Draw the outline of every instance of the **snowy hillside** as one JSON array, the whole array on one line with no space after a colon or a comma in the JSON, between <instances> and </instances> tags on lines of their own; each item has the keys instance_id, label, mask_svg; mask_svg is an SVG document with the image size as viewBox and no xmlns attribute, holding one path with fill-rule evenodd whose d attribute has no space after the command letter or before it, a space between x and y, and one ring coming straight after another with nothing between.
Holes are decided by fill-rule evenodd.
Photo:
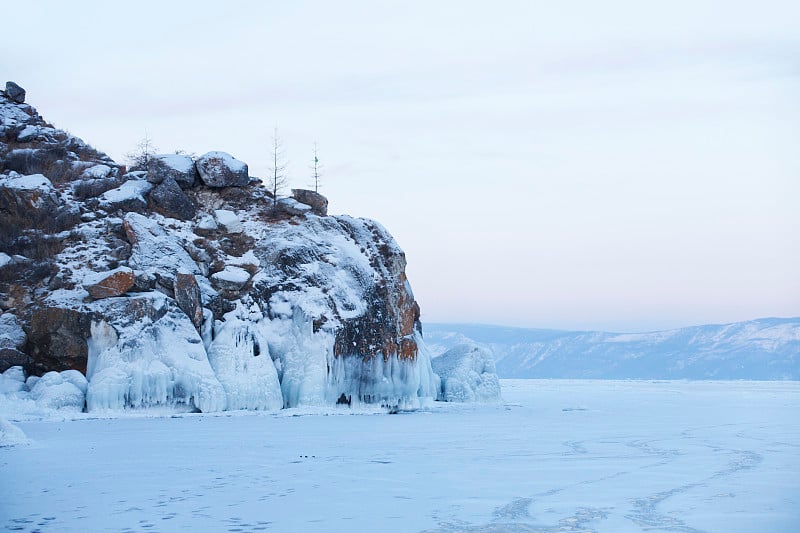
<instances>
[{"instance_id":1,"label":"snowy hillside","mask_svg":"<svg viewBox=\"0 0 800 533\"><path fill-rule=\"evenodd\" d=\"M475 342L486 346L494 353L498 375L505 378L702 379L800 380L800 318L767 318L724 325L706 325L659 332L629 334L528 329L480 325L446 324L425 324L426 345L436 355L465 342Z\"/></svg>"},{"instance_id":2,"label":"snowy hillside","mask_svg":"<svg viewBox=\"0 0 800 533\"><path fill-rule=\"evenodd\" d=\"M0 368L0 391L43 407L95 411L164 407L179 410L272 410L297 406L365 403L405 409L444 396L422 340L419 309L405 273L406 257L387 230L376 221L327 214L327 199L314 191L292 190L292 197L275 199L258 179L250 177L247 164L226 153L213 150L197 158L176 154L146 154L130 170L72 135L47 123L25 100L25 91L10 82L0 96Z\"/></svg>"}]
</instances>

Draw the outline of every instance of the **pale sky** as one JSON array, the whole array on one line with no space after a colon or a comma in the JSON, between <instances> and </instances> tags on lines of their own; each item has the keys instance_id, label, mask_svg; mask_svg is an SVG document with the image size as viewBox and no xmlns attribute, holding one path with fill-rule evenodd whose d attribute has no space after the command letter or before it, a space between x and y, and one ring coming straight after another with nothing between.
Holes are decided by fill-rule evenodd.
<instances>
[{"instance_id":1,"label":"pale sky","mask_svg":"<svg viewBox=\"0 0 800 533\"><path fill-rule=\"evenodd\" d=\"M276 125L287 149L291 187L308 186L313 143L317 141L331 213L375 218L391 231L407 254L409 277L426 322L474 322L533 327L637 331L800 314L800 5L794 1L553 2L225 2L124 2L27 2L5 9L0 37L0 82L12 79L28 90L28 100L47 119L122 161L146 132L163 152L224 150L249 164L252 175L266 175L271 132Z\"/></svg>"}]
</instances>

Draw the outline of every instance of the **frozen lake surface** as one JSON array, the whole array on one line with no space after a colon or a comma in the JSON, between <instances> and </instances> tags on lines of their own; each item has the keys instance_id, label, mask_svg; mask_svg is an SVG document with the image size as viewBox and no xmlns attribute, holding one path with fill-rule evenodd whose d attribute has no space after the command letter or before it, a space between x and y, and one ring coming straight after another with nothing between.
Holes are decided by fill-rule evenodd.
<instances>
[{"instance_id":1,"label":"frozen lake surface","mask_svg":"<svg viewBox=\"0 0 800 533\"><path fill-rule=\"evenodd\" d=\"M504 403L496 405L437 404L417 412L394 415L343 408L320 411L292 409L270 414L234 413L156 417L93 418L78 413L75 420L38 420L0 407L0 413L26 434L29 444L0 447L0 528L13 531L302 531L571 532L575 531L780 532L800 531L800 382L701 382L502 380Z\"/></svg>"}]
</instances>

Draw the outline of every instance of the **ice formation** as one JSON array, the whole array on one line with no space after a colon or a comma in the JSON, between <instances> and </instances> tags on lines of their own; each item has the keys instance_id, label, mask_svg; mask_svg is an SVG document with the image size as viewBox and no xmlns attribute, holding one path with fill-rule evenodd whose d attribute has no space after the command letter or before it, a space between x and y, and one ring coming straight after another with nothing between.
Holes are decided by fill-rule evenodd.
<instances>
[{"instance_id":1,"label":"ice formation","mask_svg":"<svg viewBox=\"0 0 800 533\"><path fill-rule=\"evenodd\" d=\"M432 360L433 369L439 376L441 380L441 388L439 394L439 399L450 402L492 402L500 400L500 383L496 373L493 355L487 348L476 344L463 344L454 347L438 357Z\"/></svg>"},{"instance_id":2,"label":"ice formation","mask_svg":"<svg viewBox=\"0 0 800 533\"><path fill-rule=\"evenodd\" d=\"M111 317L112 322L98 321L92 323L87 370L88 386L86 399L88 411L168 405L175 405L206 412L224 410L226 405L225 392L210 366L202 339L187 317L172 300L159 293L151 293L131 298L112 298L102 301L105 317ZM143 317L131 317L131 311L142 310Z\"/></svg>"},{"instance_id":3,"label":"ice formation","mask_svg":"<svg viewBox=\"0 0 800 533\"><path fill-rule=\"evenodd\" d=\"M270 356L267 340L259 323L259 317L254 321L248 316L242 316L244 310L240 308L227 314L214 331L214 338L208 350L209 361L227 396L226 408L230 410L244 409L261 410L275 410L283 407L283 398L276 368Z\"/></svg>"}]
</instances>

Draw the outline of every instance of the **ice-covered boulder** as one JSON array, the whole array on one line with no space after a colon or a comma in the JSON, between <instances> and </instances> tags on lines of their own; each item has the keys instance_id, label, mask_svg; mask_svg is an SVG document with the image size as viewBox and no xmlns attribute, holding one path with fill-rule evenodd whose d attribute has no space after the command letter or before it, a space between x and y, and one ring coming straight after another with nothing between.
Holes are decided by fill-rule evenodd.
<instances>
[{"instance_id":1,"label":"ice-covered boulder","mask_svg":"<svg viewBox=\"0 0 800 533\"><path fill-rule=\"evenodd\" d=\"M59 409L82 410L85 403L85 392L79 386L75 384L75 378L71 375L67 380L62 373L51 371L43 375L35 384L30 392L30 397L43 407L51 409Z\"/></svg>"},{"instance_id":2,"label":"ice-covered boulder","mask_svg":"<svg viewBox=\"0 0 800 533\"><path fill-rule=\"evenodd\" d=\"M119 296L125 293L134 287L135 277L133 270L127 267L120 267L113 270L104 272L93 272L86 275L83 280L83 285L92 298L98 299Z\"/></svg>"},{"instance_id":3,"label":"ice-covered boulder","mask_svg":"<svg viewBox=\"0 0 800 533\"><path fill-rule=\"evenodd\" d=\"M249 177L247 164L234 158L229 154L219 151L213 151L205 154L197 159L196 166L198 173L204 184L210 187L243 187L249 184Z\"/></svg>"},{"instance_id":4,"label":"ice-covered boulder","mask_svg":"<svg viewBox=\"0 0 800 533\"><path fill-rule=\"evenodd\" d=\"M500 385L495 367L494 358L490 350L476 344L463 344L454 347L438 357L433 358L431 362L433 370L437 373L441 380L439 399L448 402L494 402L500 400Z\"/></svg>"},{"instance_id":5,"label":"ice-covered boulder","mask_svg":"<svg viewBox=\"0 0 800 533\"><path fill-rule=\"evenodd\" d=\"M22 366L12 366L0 374L0 394L6 394L24 391L26 389L25 382L25 375Z\"/></svg>"},{"instance_id":6,"label":"ice-covered boulder","mask_svg":"<svg viewBox=\"0 0 800 533\"><path fill-rule=\"evenodd\" d=\"M147 179L152 183L161 183L168 177L173 179L180 187L184 189L193 187L197 181L198 175L194 160L190 156L182 154L161 154L153 156L153 162L147 174Z\"/></svg>"},{"instance_id":7,"label":"ice-covered boulder","mask_svg":"<svg viewBox=\"0 0 800 533\"><path fill-rule=\"evenodd\" d=\"M26 335L17 317L12 313L8 312L0 315L0 347L7 347L20 348L26 342Z\"/></svg>"}]
</instances>

